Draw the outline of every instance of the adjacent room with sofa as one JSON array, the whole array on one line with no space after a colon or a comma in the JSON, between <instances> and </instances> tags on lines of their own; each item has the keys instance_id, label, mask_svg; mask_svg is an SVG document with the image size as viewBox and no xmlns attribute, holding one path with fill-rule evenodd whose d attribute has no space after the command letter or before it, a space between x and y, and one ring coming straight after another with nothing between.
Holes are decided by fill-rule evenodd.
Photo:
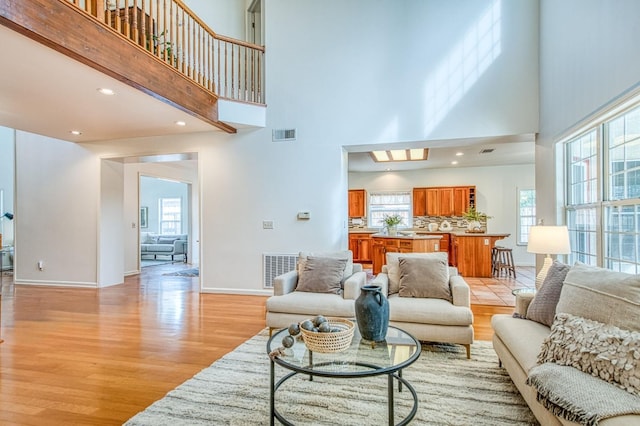
<instances>
[{"instance_id":1,"label":"adjacent room with sofa","mask_svg":"<svg viewBox=\"0 0 640 426\"><path fill-rule=\"evenodd\" d=\"M321 424L640 425L640 188L637 183L640 137L640 57L634 53L640 34L640 2L633 0L360 0L132 1L0 0L0 33L6 43L0 73L0 214L10 213L11 221L2 219L2 259L11 254L11 269L0 271L0 424ZM376 223L375 196L405 193L404 222L398 230ZM393 156L418 150L427 158L359 169L379 149ZM513 274L494 272L494 239L513 252ZM373 247L359 241L354 253L351 236L369 233L388 243L379 253L380 272L373 272ZM320 334L350 336L324 352L309 347ZM351 190L365 192L363 215L354 218L349 212ZM386 338L369 340L364 324L381 318ZM530 237L540 229L551 231L543 249L532 247ZM491 265L489 277L466 272L468 263ZM161 214L162 202L180 204L181 218ZM470 206L485 214L475 229L465 217ZM145 196L145 178L155 179L167 188ZM383 307L375 315L363 312L365 295ZM407 249L428 238L438 240L423 252ZM464 216L457 205L456 191L464 191ZM144 259L169 263L142 268ZM431 202L452 207L431 213ZM178 274L194 267L198 276Z\"/></svg>"}]
</instances>

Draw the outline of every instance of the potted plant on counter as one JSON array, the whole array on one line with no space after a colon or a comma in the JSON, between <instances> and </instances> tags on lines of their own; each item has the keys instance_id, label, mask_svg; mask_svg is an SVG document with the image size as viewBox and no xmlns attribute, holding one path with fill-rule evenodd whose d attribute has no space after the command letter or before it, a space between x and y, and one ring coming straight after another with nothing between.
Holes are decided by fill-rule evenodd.
<instances>
[{"instance_id":1,"label":"potted plant on counter","mask_svg":"<svg viewBox=\"0 0 640 426\"><path fill-rule=\"evenodd\" d=\"M475 232L482 232L482 226L481 222L485 222L492 217L482 212L476 210L475 206L470 206L468 210L462 214L465 220L466 219L468 223L467 227L468 231Z\"/></svg>"},{"instance_id":2,"label":"potted plant on counter","mask_svg":"<svg viewBox=\"0 0 640 426\"><path fill-rule=\"evenodd\" d=\"M396 214L394 215L385 215L383 219L383 223L384 222L388 232L388 235L395 236L397 235L397 226L402 223L403 219L401 215Z\"/></svg>"}]
</instances>

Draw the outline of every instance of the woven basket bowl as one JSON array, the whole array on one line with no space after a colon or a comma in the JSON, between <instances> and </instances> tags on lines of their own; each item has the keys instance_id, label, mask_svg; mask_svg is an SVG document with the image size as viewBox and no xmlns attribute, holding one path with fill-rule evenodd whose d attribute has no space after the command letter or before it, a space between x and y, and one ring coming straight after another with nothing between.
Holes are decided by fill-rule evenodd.
<instances>
[{"instance_id":1,"label":"woven basket bowl","mask_svg":"<svg viewBox=\"0 0 640 426\"><path fill-rule=\"evenodd\" d=\"M355 324L351 321L341 318L326 318L332 328L340 329L340 331L334 332L315 332L303 329L300 329L304 341L308 349L314 352L325 353L341 352L347 349L351 344L355 329Z\"/></svg>"}]
</instances>

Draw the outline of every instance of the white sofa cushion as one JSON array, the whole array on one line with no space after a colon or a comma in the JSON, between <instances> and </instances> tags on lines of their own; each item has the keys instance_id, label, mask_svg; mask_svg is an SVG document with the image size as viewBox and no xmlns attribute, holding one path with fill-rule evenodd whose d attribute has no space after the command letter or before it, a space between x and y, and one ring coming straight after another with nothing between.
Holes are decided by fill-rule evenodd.
<instances>
[{"instance_id":1,"label":"white sofa cushion","mask_svg":"<svg viewBox=\"0 0 640 426\"><path fill-rule=\"evenodd\" d=\"M640 311L640 276L613 271L578 263L571 268L567 274L556 309L556 313L567 313L633 331L640 331L640 322L637 318Z\"/></svg>"},{"instance_id":2,"label":"white sofa cushion","mask_svg":"<svg viewBox=\"0 0 640 426\"><path fill-rule=\"evenodd\" d=\"M389 303L390 321L429 324L434 324L450 326L464 326L472 324L473 320L473 316L471 311L468 307L454 306L448 301L441 299L413 298L401 297L397 294L388 296Z\"/></svg>"},{"instance_id":3,"label":"white sofa cushion","mask_svg":"<svg viewBox=\"0 0 640 426\"><path fill-rule=\"evenodd\" d=\"M542 324L529 320L515 318L510 315L502 314L492 316L491 325L495 333L506 346L525 372L537 365L537 357L543 342L550 332L550 328Z\"/></svg>"},{"instance_id":4,"label":"white sofa cushion","mask_svg":"<svg viewBox=\"0 0 640 426\"><path fill-rule=\"evenodd\" d=\"M355 305L353 299L345 299L340 295L325 293L311 293L295 291L281 296L267 298L266 307L268 312L291 313L313 316L318 315L343 317L350 318L355 317Z\"/></svg>"}]
</instances>

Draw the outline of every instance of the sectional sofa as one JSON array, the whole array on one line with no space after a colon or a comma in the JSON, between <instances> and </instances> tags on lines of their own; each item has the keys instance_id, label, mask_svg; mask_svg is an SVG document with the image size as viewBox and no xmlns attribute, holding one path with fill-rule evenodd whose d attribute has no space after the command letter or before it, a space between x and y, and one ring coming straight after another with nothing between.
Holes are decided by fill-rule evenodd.
<instances>
[{"instance_id":1,"label":"sectional sofa","mask_svg":"<svg viewBox=\"0 0 640 426\"><path fill-rule=\"evenodd\" d=\"M517 305L521 310L513 315L494 315L491 322L494 332L493 345L501 363L541 424L552 425L599 424L603 426L640 425L640 313L640 276L621 273L580 264L570 267L556 262L535 297L529 294L519 295ZM564 274L558 272L562 267Z\"/></svg>"}]
</instances>

